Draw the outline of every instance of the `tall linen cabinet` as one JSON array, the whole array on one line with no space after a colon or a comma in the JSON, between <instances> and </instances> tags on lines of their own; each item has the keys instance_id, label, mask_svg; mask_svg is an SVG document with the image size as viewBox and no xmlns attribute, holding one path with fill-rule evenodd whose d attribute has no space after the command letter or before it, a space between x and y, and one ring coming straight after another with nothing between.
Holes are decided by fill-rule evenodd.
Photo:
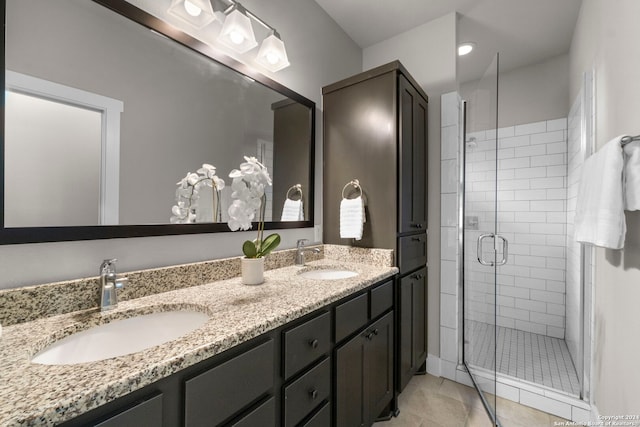
<instances>
[{"instance_id":1,"label":"tall linen cabinet","mask_svg":"<svg viewBox=\"0 0 640 427\"><path fill-rule=\"evenodd\" d=\"M399 61L395 61L323 87L324 162L323 167L323 239L325 243L365 247L394 249L396 266L401 269L396 288L396 390L400 393L416 372L424 372L427 352L427 277L426 271L427 239L427 107L428 97ZM355 178L360 182L365 201L366 222L361 240L340 238L340 204L343 194L350 199L359 193L351 186L344 187Z\"/></svg>"}]
</instances>

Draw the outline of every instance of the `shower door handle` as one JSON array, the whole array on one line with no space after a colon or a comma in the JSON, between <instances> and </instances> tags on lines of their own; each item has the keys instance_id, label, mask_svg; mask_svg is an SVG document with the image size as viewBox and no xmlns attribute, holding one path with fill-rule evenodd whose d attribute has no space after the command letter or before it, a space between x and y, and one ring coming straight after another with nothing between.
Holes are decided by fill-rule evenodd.
<instances>
[{"instance_id":1,"label":"shower door handle","mask_svg":"<svg viewBox=\"0 0 640 427\"><path fill-rule=\"evenodd\" d=\"M483 258L482 243L485 238L495 238L495 236L492 232L487 234L483 234L478 237L477 244L477 258L480 264L487 266L493 266L495 265L494 261L485 261Z\"/></svg>"},{"instance_id":2,"label":"shower door handle","mask_svg":"<svg viewBox=\"0 0 640 427\"><path fill-rule=\"evenodd\" d=\"M495 264L498 266L504 265L507 263L508 257L508 240L504 237L498 234L494 234L494 238L498 239L498 238L502 240L502 259L498 262ZM496 252L497 250L497 243L496 241Z\"/></svg>"},{"instance_id":3,"label":"shower door handle","mask_svg":"<svg viewBox=\"0 0 640 427\"><path fill-rule=\"evenodd\" d=\"M504 237L500 235L492 233L487 233L479 236L477 242L477 257L480 264L488 266L497 266L506 265L508 258L508 240ZM495 255L498 252L497 239L502 239L502 258L499 262L490 261L486 261L483 259L482 242L486 238L494 238L494 258L495 260Z\"/></svg>"}]
</instances>

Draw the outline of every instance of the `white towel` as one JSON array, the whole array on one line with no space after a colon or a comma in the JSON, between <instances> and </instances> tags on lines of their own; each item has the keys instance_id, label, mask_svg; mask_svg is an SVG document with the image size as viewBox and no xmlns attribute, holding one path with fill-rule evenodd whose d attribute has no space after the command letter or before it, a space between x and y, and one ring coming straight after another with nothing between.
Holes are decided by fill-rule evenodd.
<instances>
[{"instance_id":1,"label":"white towel","mask_svg":"<svg viewBox=\"0 0 640 427\"><path fill-rule=\"evenodd\" d=\"M623 156L620 141L621 137L617 137L606 144L599 150L585 161L582 167L582 172L576 204L575 225L575 237L578 242L588 243L607 248L620 249L624 246L624 241L626 230L623 196Z\"/></svg>"},{"instance_id":2,"label":"white towel","mask_svg":"<svg viewBox=\"0 0 640 427\"><path fill-rule=\"evenodd\" d=\"M625 209L631 211L640 210L640 141L634 141L624 146L625 160L624 168L625 184Z\"/></svg>"},{"instance_id":3,"label":"white towel","mask_svg":"<svg viewBox=\"0 0 640 427\"><path fill-rule=\"evenodd\" d=\"M361 240L363 232L363 225L366 220L364 208L364 202L361 196L353 199L347 199L343 198L340 205L340 238L353 238L356 240Z\"/></svg>"},{"instance_id":4,"label":"white towel","mask_svg":"<svg viewBox=\"0 0 640 427\"><path fill-rule=\"evenodd\" d=\"M299 200L292 200L287 198L284 203L281 217L281 221L303 221L304 219L303 203L301 199Z\"/></svg>"}]
</instances>

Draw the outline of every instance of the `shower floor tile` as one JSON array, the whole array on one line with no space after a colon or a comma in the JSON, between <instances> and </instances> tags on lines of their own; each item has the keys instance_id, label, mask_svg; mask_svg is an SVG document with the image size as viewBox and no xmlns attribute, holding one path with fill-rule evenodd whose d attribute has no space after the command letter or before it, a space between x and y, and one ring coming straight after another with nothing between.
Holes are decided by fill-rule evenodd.
<instances>
[{"instance_id":1,"label":"shower floor tile","mask_svg":"<svg viewBox=\"0 0 640 427\"><path fill-rule=\"evenodd\" d=\"M560 390L578 397L580 389L578 378L565 341L561 339L475 321L467 321L466 337L470 337L470 344L471 354L468 360L472 365L489 370L495 369L501 373L534 383ZM493 352L493 346L497 336L495 359ZM494 337L494 327L496 328Z\"/></svg>"}]
</instances>

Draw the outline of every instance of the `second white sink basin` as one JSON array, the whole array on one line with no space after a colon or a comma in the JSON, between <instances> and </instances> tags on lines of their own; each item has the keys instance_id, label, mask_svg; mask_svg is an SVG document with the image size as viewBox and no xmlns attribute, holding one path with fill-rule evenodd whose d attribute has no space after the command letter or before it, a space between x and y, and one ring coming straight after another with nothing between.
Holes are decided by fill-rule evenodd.
<instances>
[{"instance_id":1,"label":"second white sink basin","mask_svg":"<svg viewBox=\"0 0 640 427\"><path fill-rule=\"evenodd\" d=\"M114 321L72 334L52 344L36 354L32 359L32 363L51 365L67 365L97 361L134 353L174 340L204 325L210 319L206 313L190 310L177 310L140 315L133 317Z\"/></svg>"},{"instance_id":2,"label":"second white sink basin","mask_svg":"<svg viewBox=\"0 0 640 427\"><path fill-rule=\"evenodd\" d=\"M313 270L309 270L299 273L301 277L308 279L317 280L335 280L349 278L354 277L358 275L358 273L353 271L340 269L315 269Z\"/></svg>"}]
</instances>

